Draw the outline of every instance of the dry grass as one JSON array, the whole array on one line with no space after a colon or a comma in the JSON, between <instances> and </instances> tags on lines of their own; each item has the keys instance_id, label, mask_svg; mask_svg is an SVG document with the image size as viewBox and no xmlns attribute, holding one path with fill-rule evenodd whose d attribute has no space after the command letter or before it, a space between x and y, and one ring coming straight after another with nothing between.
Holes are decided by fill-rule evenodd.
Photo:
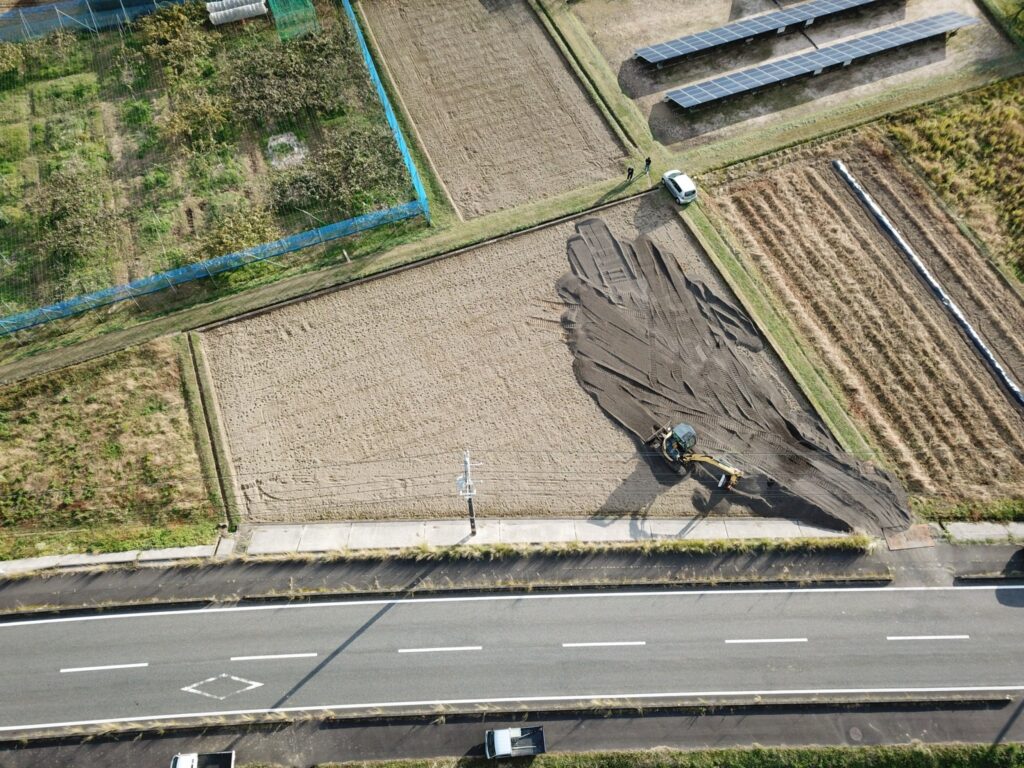
<instances>
[{"instance_id":1,"label":"dry grass","mask_svg":"<svg viewBox=\"0 0 1024 768\"><path fill-rule=\"evenodd\" d=\"M205 543L212 537L217 522L216 509L207 496L185 403L176 344L166 339L0 390L0 558L10 558L81 551L106 551Z\"/></svg>"}]
</instances>

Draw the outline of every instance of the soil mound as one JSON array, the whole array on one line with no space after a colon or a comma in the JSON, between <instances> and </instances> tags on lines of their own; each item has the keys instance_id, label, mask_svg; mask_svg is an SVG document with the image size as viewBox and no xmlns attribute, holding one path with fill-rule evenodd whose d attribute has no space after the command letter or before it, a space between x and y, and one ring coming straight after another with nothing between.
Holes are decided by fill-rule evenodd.
<instances>
[{"instance_id":1,"label":"soil mound","mask_svg":"<svg viewBox=\"0 0 1024 768\"><path fill-rule=\"evenodd\" d=\"M702 449L715 453L744 471L744 476L731 492L741 494L763 513L878 534L884 528L906 528L912 520L903 490L892 475L846 454L820 421L789 409L769 381L754 372L737 348L764 355L764 346L755 326L745 312L685 275L674 258L665 256L646 236L625 244L619 242L600 218L582 220L568 243L569 272L558 283L558 293L569 306L561 318L567 330L577 378L608 415L644 443L660 428L685 421L696 428Z\"/></svg>"}]
</instances>

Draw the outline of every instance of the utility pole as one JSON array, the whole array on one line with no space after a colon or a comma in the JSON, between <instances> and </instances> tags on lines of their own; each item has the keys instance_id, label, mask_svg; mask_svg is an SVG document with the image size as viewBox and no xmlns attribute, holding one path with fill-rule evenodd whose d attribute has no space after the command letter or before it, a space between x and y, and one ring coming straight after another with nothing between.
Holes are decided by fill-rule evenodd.
<instances>
[{"instance_id":1,"label":"utility pole","mask_svg":"<svg viewBox=\"0 0 1024 768\"><path fill-rule=\"evenodd\" d=\"M459 495L467 501L468 511L471 530L471 536L475 536L477 532L476 520L473 499L476 494L475 486L471 476L471 470L473 466L481 466L478 464L472 464L470 458L470 454L468 450L464 451L463 465L463 474L456 478L456 483Z\"/></svg>"}]
</instances>

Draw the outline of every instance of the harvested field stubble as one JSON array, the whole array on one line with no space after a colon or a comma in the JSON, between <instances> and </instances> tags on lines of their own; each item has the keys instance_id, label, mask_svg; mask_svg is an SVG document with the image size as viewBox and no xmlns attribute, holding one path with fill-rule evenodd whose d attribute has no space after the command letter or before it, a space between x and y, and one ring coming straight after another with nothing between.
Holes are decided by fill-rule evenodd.
<instances>
[{"instance_id":1,"label":"harvested field stubble","mask_svg":"<svg viewBox=\"0 0 1024 768\"><path fill-rule=\"evenodd\" d=\"M719 497L709 507L700 481L675 477L657 460L650 463L638 455L638 444L607 417L577 383L560 320L564 306L555 285L567 267L565 243L574 230L570 221L501 241L443 260L209 331L202 336L244 500L244 516L251 521L292 521L339 518L457 517L466 514L454 484L465 448L483 465L474 473L478 486L477 510L483 515L552 516L598 512L678 515L700 510L728 513L732 499ZM683 262L687 270L725 297L731 295L663 195L651 195L603 210L602 217L619 232L634 236L645 233ZM761 377L771 381L792 408L804 408L775 357L741 350Z\"/></svg>"},{"instance_id":2,"label":"harvested field stubble","mask_svg":"<svg viewBox=\"0 0 1024 768\"><path fill-rule=\"evenodd\" d=\"M1012 371L1021 365L1024 306L937 205L928 192L898 160L879 143L863 138L858 142L845 140L783 154L727 172L714 192L712 208L734 233L742 256L789 314L840 389L849 410L912 493L949 500L990 500L1020 496L1024 487L1024 421L947 314L830 167L830 159L842 158L876 199Z\"/></svg>"},{"instance_id":3,"label":"harvested field stubble","mask_svg":"<svg viewBox=\"0 0 1024 768\"><path fill-rule=\"evenodd\" d=\"M423 144L459 211L467 218L506 209L615 176L623 149L525 0L419 0L413 3L396 0L364 0L362 7Z\"/></svg>"}]
</instances>

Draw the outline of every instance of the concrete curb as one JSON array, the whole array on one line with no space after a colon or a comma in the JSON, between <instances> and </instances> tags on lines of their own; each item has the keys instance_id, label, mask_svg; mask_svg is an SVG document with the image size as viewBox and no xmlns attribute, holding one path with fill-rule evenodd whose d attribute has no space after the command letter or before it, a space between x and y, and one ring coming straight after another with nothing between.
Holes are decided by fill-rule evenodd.
<instances>
[{"instance_id":1,"label":"concrete curb","mask_svg":"<svg viewBox=\"0 0 1024 768\"><path fill-rule=\"evenodd\" d=\"M760 697L755 696L729 700L706 699L682 700L619 700L595 701L589 705L574 703L547 705L541 708L528 705L497 705L410 707L385 712L380 709L369 708L365 711L336 712L326 707L298 711L258 713L175 720L170 718L30 731L0 740L0 748L12 745L23 746L34 741L51 742L89 742L106 737L119 739L149 733L158 728L161 734L179 731L235 731L245 728L298 723L313 721L344 723L349 726L423 720L432 721L439 717L503 719L521 718L528 713L532 722L548 716L598 717L634 714L640 716L657 713L705 715L713 713L740 712L782 707L809 710L842 706L851 710L888 705L918 706L931 709L979 707L1010 704L1015 697L1004 693L993 692L987 695L932 694L831 696L802 698L795 696Z\"/></svg>"}]
</instances>

